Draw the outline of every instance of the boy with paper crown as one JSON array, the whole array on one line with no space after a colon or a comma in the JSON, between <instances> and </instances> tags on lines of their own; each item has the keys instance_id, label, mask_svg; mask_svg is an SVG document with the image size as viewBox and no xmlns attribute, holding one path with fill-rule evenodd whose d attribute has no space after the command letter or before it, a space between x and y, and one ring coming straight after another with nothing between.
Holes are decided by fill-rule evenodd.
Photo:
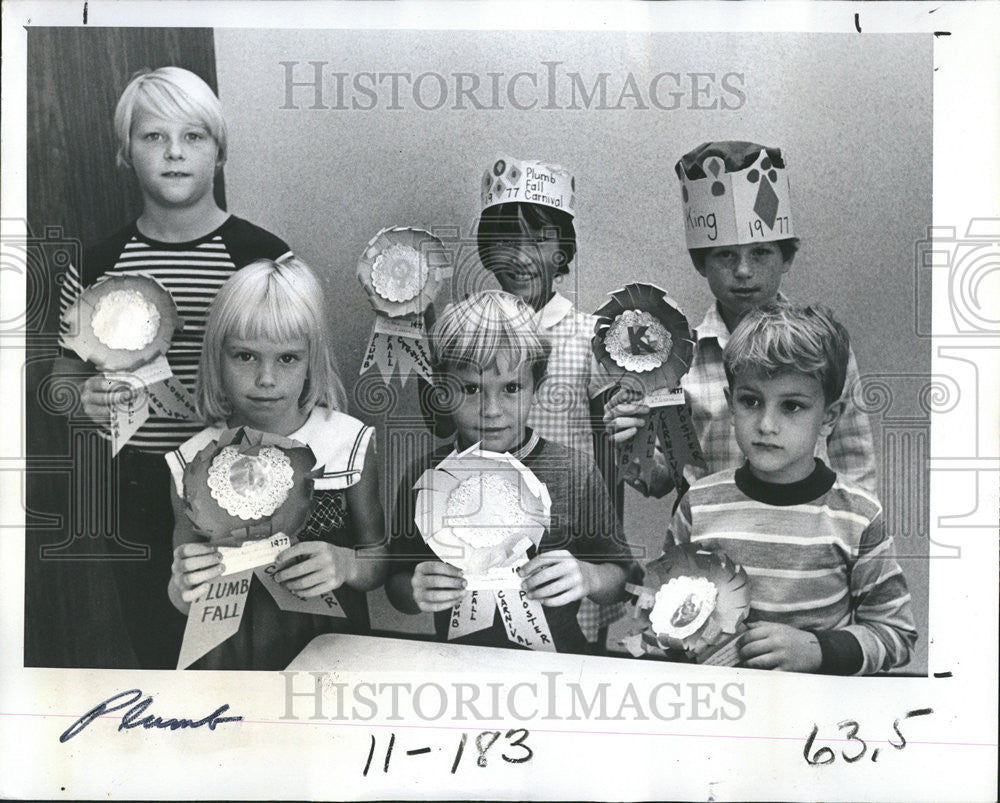
<instances>
[{"instance_id":1,"label":"boy with paper crown","mask_svg":"<svg viewBox=\"0 0 1000 803\"><path fill-rule=\"evenodd\" d=\"M501 156L484 171L481 186L481 214L477 231L477 244L481 262L497 279L504 290L523 299L535 312L535 323L539 334L551 348L547 371L537 387L528 423L541 437L574 449L591 458L594 454L592 422L604 411L596 397L610 383L592 355L591 344L596 318L579 310L555 288L576 256L576 186L575 177L561 166L540 161ZM599 606L586 599L581 604L579 619L585 636L602 651L601 631L624 614L624 605Z\"/></svg>"},{"instance_id":2,"label":"boy with paper crown","mask_svg":"<svg viewBox=\"0 0 1000 803\"><path fill-rule=\"evenodd\" d=\"M707 280L715 300L697 329L694 361L681 382L691 403L693 421L707 462L704 470L688 465L684 473L688 484L699 477L742 464L743 456L733 430L731 414L724 394L726 380L722 355L731 333L747 312L779 298L780 279L790 268L799 244L794 232L787 173L780 149L748 142L724 141L705 143L682 157L675 167L681 186L687 247L696 270ZM816 454L842 477L870 491L875 491L876 477L871 430L867 417L852 401L852 391L860 379L854 353L850 349L843 395L844 410L833 430L816 444ZM614 441L621 443L632 438L647 420L649 407L635 403L624 389L610 398L603 418ZM674 488L665 465L657 470L648 487L627 476L627 480L646 495L661 497Z\"/></svg>"}]
</instances>

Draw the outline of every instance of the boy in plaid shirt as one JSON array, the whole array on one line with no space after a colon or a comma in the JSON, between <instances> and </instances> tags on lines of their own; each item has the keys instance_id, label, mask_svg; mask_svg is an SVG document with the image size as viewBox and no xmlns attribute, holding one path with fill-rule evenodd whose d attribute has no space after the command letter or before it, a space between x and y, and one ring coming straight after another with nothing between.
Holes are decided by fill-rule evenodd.
<instances>
[{"instance_id":1,"label":"boy in plaid shirt","mask_svg":"<svg viewBox=\"0 0 1000 803\"><path fill-rule=\"evenodd\" d=\"M707 280L715 300L696 329L696 348L691 368L681 381L692 408L692 417L706 461L706 468L685 467L685 479L689 484L701 476L741 465L743 460L724 393L727 384L722 356L732 331L747 312L780 298L780 281L791 265L799 243L793 232L784 162L780 150L746 142L723 141L706 143L682 157L675 168L682 185L687 246L696 270ZM871 429L866 415L853 403L852 392L860 377L854 353L849 351L843 394L844 410L832 432L817 442L816 454L842 477L869 491L876 491L876 474ZM611 396L603 417L613 441L620 443L633 438L649 417L649 407L636 403L625 389ZM673 489L673 482L662 460L648 486L629 476L625 479L647 496L662 497Z\"/></svg>"}]
</instances>

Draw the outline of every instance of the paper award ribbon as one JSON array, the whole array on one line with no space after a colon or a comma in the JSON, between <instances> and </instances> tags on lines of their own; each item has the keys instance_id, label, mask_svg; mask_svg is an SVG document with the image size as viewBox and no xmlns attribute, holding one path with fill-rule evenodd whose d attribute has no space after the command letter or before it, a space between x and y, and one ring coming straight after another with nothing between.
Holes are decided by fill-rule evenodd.
<instances>
[{"instance_id":1,"label":"paper award ribbon","mask_svg":"<svg viewBox=\"0 0 1000 803\"><path fill-rule=\"evenodd\" d=\"M678 385L691 364L694 344L686 318L661 289L647 284L631 284L611 294L611 299L594 314L598 317L592 342L592 349L597 359L611 377L618 374L620 383L642 392L642 402L652 409L644 429L619 449L619 466L628 474L638 464L638 479L647 484L651 482L656 445L662 450L676 486L680 486L684 464L705 465L683 390Z\"/></svg>"},{"instance_id":2,"label":"paper award ribbon","mask_svg":"<svg viewBox=\"0 0 1000 803\"><path fill-rule=\"evenodd\" d=\"M191 605L177 667L185 669L238 631L251 585L251 577L256 576L283 610L340 617L346 615L332 593L304 601L274 580L276 557L298 540L283 533L298 533L309 516L314 477L323 469L314 469L315 459L311 448L294 440L245 428L225 430L218 439L202 449L185 465L183 479L185 511L195 530L218 547L226 573L210 582L203 597Z\"/></svg>"},{"instance_id":3,"label":"paper award ribbon","mask_svg":"<svg viewBox=\"0 0 1000 803\"><path fill-rule=\"evenodd\" d=\"M278 571L275 561L278 555L298 541L283 534L279 534L269 539L246 542L239 547L218 547L227 573L210 582L202 597L191 605L178 662L178 669L187 668L238 631L241 623L253 577L257 578L269 592L279 608L286 611L346 618L344 611L332 591L314 598L302 599L276 581L273 576Z\"/></svg>"},{"instance_id":4,"label":"paper award ribbon","mask_svg":"<svg viewBox=\"0 0 1000 803\"><path fill-rule=\"evenodd\" d=\"M529 469L510 455L479 450L478 444L460 453L453 452L435 468L423 473L413 488L417 492L415 522L426 543L441 560L461 569L467 581L468 592L452 611L448 639L454 639L491 627L498 614L511 642L535 650L556 651L541 602L529 599L521 589L521 579L514 570L527 561L527 551L539 543L549 523L551 501L547 489Z\"/></svg>"},{"instance_id":5,"label":"paper award ribbon","mask_svg":"<svg viewBox=\"0 0 1000 803\"><path fill-rule=\"evenodd\" d=\"M438 291L445 269L450 263L443 243L430 233L417 228L391 227L382 230L369 242L358 262L357 275L376 313L376 318L360 371L361 375L377 367L386 384L397 372L403 385L413 371L431 382L432 372L423 319L424 313Z\"/></svg>"},{"instance_id":6,"label":"paper award ribbon","mask_svg":"<svg viewBox=\"0 0 1000 803\"><path fill-rule=\"evenodd\" d=\"M668 546L663 555L645 566L641 584L626 584L626 590L634 596L631 621L622 644L636 657L646 653L665 658L688 658L704 664L734 666L738 663L738 637L743 631L750 604L750 581L742 567L735 564L722 552L703 549L694 544Z\"/></svg>"},{"instance_id":7,"label":"paper award ribbon","mask_svg":"<svg viewBox=\"0 0 1000 803\"><path fill-rule=\"evenodd\" d=\"M185 511L195 530L214 544L224 546L238 545L246 540L272 536L275 532L298 533L304 525L309 514L313 484L315 458L311 449L298 441L245 427L224 430L217 439L203 448L183 468L183 497Z\"/></svg>"},{"instance_id":8,"label":"paper award ribbon","mask_svg":"<svg viewBox=\"0 0 1000 803\"><path fill-rule=\"evenodd\" d=\"M107 276L85 289L63 315L61 345L77 353L83 360L92 362L107 378L113 395L110 429L113 455L117 453L151 415L193 421L197 416L193 397L173 375L166 357L174 332L183 326L170 293L156 279L140 274Z\"/></svg>"},{"instance_id":9,"label":"paper award ribbon","mask_svg":"<svg viewBox=\"0 0 1000 803\"><path fill-rule=\"evenodd\" d=\"M177 669L185 669L237 632L241 622L253 573L251 568L237 574L218 578L210 583L206 592L198 601L191 603L177 665Z\"/></svg>"}]
</instances>

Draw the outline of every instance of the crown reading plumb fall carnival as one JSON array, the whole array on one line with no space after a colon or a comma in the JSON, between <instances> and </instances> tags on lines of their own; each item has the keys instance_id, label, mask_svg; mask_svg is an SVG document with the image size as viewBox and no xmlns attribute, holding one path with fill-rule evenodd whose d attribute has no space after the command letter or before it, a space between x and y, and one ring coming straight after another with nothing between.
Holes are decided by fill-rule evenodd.
<instances>
[{"instance_id":1,"label":"crown reading plumb fall carnival","mask_svg":"<svg viewBox=\"0 0 1000 803\"><path fill-rule=\"evenodd\" d=\"M562 210L571 216L575 216L575 177L561 166L533 160L523 160L502 155L483 174L481 190L481 208L485 209L502 203L523 202L539 204Z\"/></svg>"}]
</instances>

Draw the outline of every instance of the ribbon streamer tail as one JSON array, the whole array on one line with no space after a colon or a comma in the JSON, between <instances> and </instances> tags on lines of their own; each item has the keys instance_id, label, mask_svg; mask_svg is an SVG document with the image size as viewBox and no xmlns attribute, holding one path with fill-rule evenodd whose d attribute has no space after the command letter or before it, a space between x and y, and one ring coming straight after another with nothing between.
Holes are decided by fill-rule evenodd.
<instances>
[{"instance_id":1,"label":"ribbon streamer tail","mask_svg":"<svg viewBox=\"0 0 1000 803\"><path fill-rule=\"evenodd\" d=\"M690 414L690 409L685 405L663 407L653 411L651 418L660 444L674 480L676 487L681 487L684 466L689 464L704 468L705 462Z\"/></svg>"},{"instance_id":2,"label":"ribbon streamer tail","mask_svg":"<svg viewBox=\"0 0 1000 803\"><path fill-rule=\"evenodd\" d=\"M120 450L145 423L152 415L179 420L197 420L197 412L193 397L176 378L169 374L169 367L163 359L168 376L145 384L140 371L135 375L125 375L121 378L116 377L120 391L111 413L110 430L113 455L117 455Z\"/></svg>"},{"instance_id":3,"label":"ribbon streamer tail","mask_svg":"<svg viewBox=\"0 0 1000 803\"><path fill-rule=\"evenodd\" d=\"M378 368L386 384L394 374L399 373L401 385L404 385L411 372L415 370L428 381L432 380L433 373L425 340L424 324L420 316L409 316L398 319L390 319L383 314L377 313L360 372L364 374L374 366Z\"/></svg>"},{"instance_id":4,"label":"ribbon streamer tail","mask_svg":"<svg viewBox=\"0 0 1000 803\"><path fill-rule=\"evenodd\" d=\"M509 590L495 592L496 604L510 641L533 650L555 652L556 650L550 629L540 602L528 598L524 591L507 589Z\"/></svg>"},{"instance_id":5,"label":"ribbon streamer tail","mask_svg":"<svg viewBox=\"0 0 1000 803\"><path fill-rule=\"evenodd\" d=\"M145 393L141 393L141 400L137 404L133 404L137 394L131 393L126 406L116 403L111 412L110 429L112 448L112 456L116 456L121 449L149 418L150 414L148 402Z\"/></svg>"},{"instance_id":6,"label":"ribbon streamer tail","mask_svg":"<svg viewBox=\"0 0 1000 803\"><path fill-rule=\"evenodd\" d=\"M466 594L460 602L453 607L448 632L448 640L457 639L488 628L492 626L496 608L494 593L490 591L473 591Z\"/></svg>"},{"instance_id":7,"label":"ribbon streamer tail","mask_svg":"<svg viewBox=\"0 0 1000 803\"><path fill-rule=\"evenodd\" d=\"M401 361L401 381L403 385L410 374L414 370L428 382L432 381L433 375L429 357L421 339L412 337L396 336L400 352L403 357Z\"/></svg>"},{"instance_id":8,"label":"ribbon streamer tail","mask_svg":"<svg viewBox=\"0 0 1000 803\"><path fill-rule=\"evenodd\" d=\"M392 337L373 330L359 374L365 374L374 367L378 370L382 377L384 383L388 384L394 372L396 361Z\"/></svg>"},{"instance_id":9,"label":"ribbon streamer tail","mask_svg":"<svg viewBox=\"0 0 1000 803\"><path fill-rule=\"evenodd\" d=\"M278 607L283 610L308 614L328 616L339 618L347 618L343 608L333 592L328 592L317 597L306 599L301 599L274 579L275 563L267 566L256 567L254 573L271 595Z\"/></svg>"},{"instance_id":10,"label":"ribbon streamer tail","mask_svg":"<svg viewBox=\"0 0 1000 803\"><path fill-rule=\"evenodd\" d=\"M156 416L184 420L198 420L198 415L194 398L175 377L170 377L148 386L149 407Z\"/></svg>"},{"instance_id":11,"label":"ribbon streamer tail","mask_svg":"<svg viewBox=\"0 0 1000 803\"><path fill-rule=\"evenodd\" d=\"M390 336L395 340L396 350L398 357L397 366L401 387L405 385L416 365L412 352L412 349L406 338L398 336Z\"/></svg>"},{"instance_id":12,"label":"ribbon streamer tail","mask_svg":"<svg viewBox=\"0 0 1000 803\"><path fill-rule=\"evenodd\" d=\"M238 574L224 576L210 582L207 590L200 600L191 604L177 666L178 670L187 668L236 633L240 628L253 573L251 569Z\"/></svg>"},{"instance_id":13,"label":"ribbon streamer tail","mask_svg":"<svg viewBox=\"0 0 1000 803\"><path fill-rule=\"evenodd\" d=\"M643 428L631 439L621 446L619 465L628 479L638 479L648 487L651 481L655 464L655 453L657 442L657 435L654 411ZM636 463L638 467L637 477L633 475L635 470L631 467Z\"/></svg>"},{"instance_id":14,"label":"ribbon streamer tail","mask_svg":"<svg viewBox=\"0 0 1000 803\"><path fill-rule=\"evenodd\" d=\"M374 367L379 370L384 382L388 383L394 374L398 374L401 385L405 384L411 373L415 371L427 381L431 381L434 375L427 350L421 339L395 334L388 334L376 330L372 333L360 371L362 375Z\"/></svg>"},{"instance_id":15,"label":"ribbon streamer tail","mask_svg":"<svg viewBox=\"0 0 1000 803\"><path fill-rule=\"evenodd\" d=\"M739 644L740 634L738 633L723 641L711 650L697 657L697 663L704 665L733 667L738 665L740 661L739 652Z\"/></svg>"}]
</instances>

